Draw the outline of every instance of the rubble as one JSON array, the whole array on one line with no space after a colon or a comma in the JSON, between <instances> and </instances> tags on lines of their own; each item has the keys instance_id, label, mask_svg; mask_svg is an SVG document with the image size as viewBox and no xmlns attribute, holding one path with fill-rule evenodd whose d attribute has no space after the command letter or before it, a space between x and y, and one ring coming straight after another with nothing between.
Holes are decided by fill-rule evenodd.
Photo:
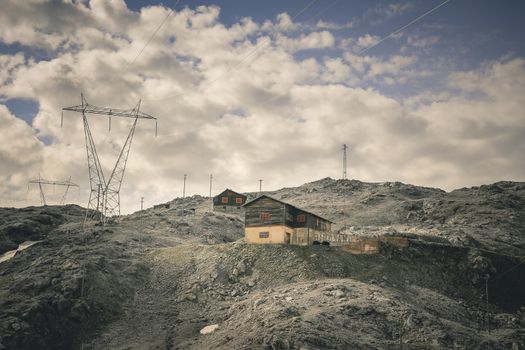
<instances>
[{"instance_id":1,"label":"rubble","mask_svg":"<svg viewBox=\"0 0 525 350\"><path fill-rule=\"evenodd\" d=\"M209 211L209 199L197 196L178 199L126 216L106 227L91 224L82 229L83 212L77 207L56 208L0 209L0 228L8 228L19 222L34 223L34 229L19 229L20 239L37 238L43 241L0 264L0 348L15 349L53 348L58 349L156 348L173 349L441 349L525 349L525 302L521 293L525 287L524 242L524 184L507 182L450 192L396 183L369 184L353 180L322 179L296 188L287 188L270 193L335 221L341 231L361 236L402 235L411 241L407 248L383 245L374 255L354 255L336 247L269 245L248 245L243 242L243 225L241 216ZM8 246L15 235L0 231L0 243ZM485 288L488 282L490 307L487 317Z\"/></svg>"}]
</instances>

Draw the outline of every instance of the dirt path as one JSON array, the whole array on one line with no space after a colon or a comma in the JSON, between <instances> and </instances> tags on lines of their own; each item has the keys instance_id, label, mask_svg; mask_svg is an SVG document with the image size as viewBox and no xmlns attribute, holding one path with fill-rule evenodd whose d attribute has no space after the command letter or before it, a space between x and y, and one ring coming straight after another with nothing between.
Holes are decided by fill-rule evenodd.
<instances>
[{"instance_id":1,"label":"dirt path","mask_svg":"<svg viewBox=\"0 0 525 350\"><path fill-rule=\"evenodd\" d=\"M188 285L188 274L191 274L191 263L195 258L195 245L182 245L176 247L151 249L143 258L145 264L149 266L150 270L149 278L143 285L138 287L133 299L124 305L124 313L120 318L106 327L105 331L88 344L84 344L84 349L174 349L178 348L175 344L185 343L190 344L194 338L199 336L199 331L208 320L210 313L207 300L197 300L196 296L191 293L191 285ZM166 262L165 254L170 257L179 257L180 260Z\"/></svg>"},{"instance_id":2,"label":"dirt path","mask_svg":"<svg viewBox=\"0 0 525 350\"><path fill-rule=\"evenodd\" d=\"M124 312L122 317L108 326L103 334L99 335L91 344L85 344L84 348L99 349L166 349L166 343L168 339L168 327L176 322L175 297L166 289L166 285L172 277L167 275L163 268L155 264L152 254L147 254L144 258L146 263L150 268L150 277L144 285L138 287L133 299L124 306Z\"/></svg>"}]
</instances>

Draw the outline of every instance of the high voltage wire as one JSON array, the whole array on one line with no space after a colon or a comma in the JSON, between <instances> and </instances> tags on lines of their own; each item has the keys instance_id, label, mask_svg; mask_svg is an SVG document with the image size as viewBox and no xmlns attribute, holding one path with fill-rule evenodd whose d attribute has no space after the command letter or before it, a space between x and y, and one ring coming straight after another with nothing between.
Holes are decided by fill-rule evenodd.
<instances>
[{"instance_id":1,"label":"high voltage wire","mask_svg":"<svg viewBox=\"0 0 525 350\"><path fill-rule=\"evenodd\" d=\"M211 81L207 82L207 85L210 85L221 79L222 77L231 72L237 68L247 59L254 54L259 50L271 42L271 39L266 38L258 44L249 52L238 62L232 66L227 69L217 77ZM147 101L158 101L177 97L195 92L203 88L202 86L198 86L190 90L158 99L150 100L152 99L144 99ZM303 8L293 16L291 18L291 22L299 16L314 4L318 0L312 0ZM330 7L334 5L332 4Z\"/></svg>"},{"instance_id":2,"label":"high voltage wire","mask_svg":"<svg viewBox=\"0 0 525 350\"><path fill-rule=\"evenodd\" d=\"M172 9L171 8L167 15L157 28L155 30L150 37L146 43L134 58L132 61L127 64L126 68L133 64L144 51L149 44L155 36L157 33L166 22L171 15L174 11L180 0L177 0L175 4Z\"/></svg>"},{"instance_id":3,"label":"high voltage wire","mask_svg":"<svg viewBox=\"0 0 525 350\"><path fill-rule=\"evenodd\" d=\"M374 44L358 52L358 55L362 54L378 45L389 38L399 33L407 28L451 1L452 0L445 0L445 1L434 7L403 26L384 37ZM268 38L260 43L243 57L241 60L234 65L230 67L216 78L206 84L210 85L221 79L225 75L235 70L251 56L272 41ZM202 86L198 86L190 90L182 92L177 94L153 100L145 99L148 101L155 101L169 99L196 92L202 89ZM314 4L318 0L312 0L302 9L292 17L292 21L299 16ZM310 18L311 19L316 17L323 13L336 4L340 0L335 0L335 1L318 13ZM286 94L279 94L281 95L274 96L264 101L261 105L267 104L269 102L285 95ZM162 22L161 24L154 34L155 34L162 25Z\"/></svg>"},{"instance_id":4,"label":"high voltage wire","mask_svg":"<svg viewBox=\"0 0 525 350\"><path fill-rule=\"evenodd\" d=\"M433 12L441 7L451 1L452 0L447 0L428 11L418 17L400 28L384 37L374 44L362 50L357 53L359 55L375 47L387 39L402 31L411 25L415 23L429 14Z\"/></svg>"},{"instance_id":5,"label":"high voltage wire","mask_svg":"<svg viewBox=\"0 0 525 350\"><path fill-rule=\"evenodd\" d=\"M319 12L307 19L306 22L313 20L313 19L318 17L330 9L340 1L341 0L334 0L331 4Z\"/></svg>"},{"instance_id":6,"label":"high voltage wire","mask_svg":"<svg viewBox=\"0 0 525 350\"><path fill-rule=\"evenodd\" d=\"M430 10L424 13L405 25L393 32L384 37L374 44L358 52L357 55L360 55L365 52L375 47L387 39L402 31L411 25L415 23L423 18L429 14L435 11L452 0L446 0ZM264 105L274 100L286 95L286 93L280 94L271 97L259 104Z\"/></svg>"},{"instance_id":7,"label":"high voltage wire","mask_svg":"<svg viewBox=\"0 0 525 350\"><path fill-rule=\"evenodd\" d=\"M216 79L213 81L208 84L210 84L217 80L226 74L229 73L239 66L248 58L262 48L271 42L271 39L266 38L265 42L262 42L257 45L253 50L246 55L236 64L222 74ZM309 3L301 10L292 17L291 22L304 12L312 5L318 0L313 0Z\"/></svg>"}]
</instances>

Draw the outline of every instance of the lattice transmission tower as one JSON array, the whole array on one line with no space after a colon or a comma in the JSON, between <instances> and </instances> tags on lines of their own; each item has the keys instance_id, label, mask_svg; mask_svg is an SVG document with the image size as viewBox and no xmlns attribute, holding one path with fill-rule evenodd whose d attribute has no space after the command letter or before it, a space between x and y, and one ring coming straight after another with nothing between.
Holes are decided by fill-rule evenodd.
<instances>
[{"instance_id":1,"label":"lattice transmission tower","mask_svg":"<svg viewBox=\"0 0 525 350\"><path fill-rule=\"evenodd\" d=\"M155 134L157 134L157 119L150 115L140 111L140 101L130 110L117 109L104 107L99 107L89 104L81 93L81 105L63 108L63 111L71 111L81 113L84 128L90 184L90 193L86 215L86 219L91 218L97 219L105 224L109 217L120 215L120 191L127 162L138 119L150 119L155 120ZM133 123L118 157L114 167L108 179L106 180L99 158L87 118L87 114L105 115L109 117L109 129L111 129L111 117L124 117L133 119Z\"/></svg>"},{"instance_id":2,"label":"lattice transmission tower","mask_svg":"<svg viewBox=\"0 0 525 350\"><path fill-rule=\"evenodd\" d=\"M69 180L63 181L48 180L41 178L40 173L38 179L31 180L28 182L28 186L31 184L38 184L40 192L41 205L47 205L43 185L66 186L65 192L62 196L60 201L60 205L64 205L66 197L70 187L79 187L79 185L72 182L70 177Z\"/></svg>"}]
</instances>

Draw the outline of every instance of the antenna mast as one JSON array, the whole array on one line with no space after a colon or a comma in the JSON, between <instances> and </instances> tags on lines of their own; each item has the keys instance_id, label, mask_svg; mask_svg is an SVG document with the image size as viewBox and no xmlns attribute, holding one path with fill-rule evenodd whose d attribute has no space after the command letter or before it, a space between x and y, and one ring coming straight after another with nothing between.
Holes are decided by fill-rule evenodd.
<instances>
[{"instance_id":1,"label":"antenna mast","mask_svg":"<svg viewBox=\"0 0 525 350\"><path fill-rule=\"evenodd\" d=\"M155 120L155 133L157 136L157 119L150 115L140 111L140 102L132 109L126 110L95 106L88 103L81 93L81 105L74 106L63 108L63 110L77 112L81 113L83 121L85 137L90 185L91 189L86 212L86 221L90 213L89 209L94 209L93 217L105 224L110 216L120 216L120 191L127 162L138 119L150 119ZM104 175L99 159L86 114L90 114L105 115L109 117L109 128L111 131L111 117L125 117L133 119L133 123L113 169L107 181Z\"/></svg>"}]
</instances>

